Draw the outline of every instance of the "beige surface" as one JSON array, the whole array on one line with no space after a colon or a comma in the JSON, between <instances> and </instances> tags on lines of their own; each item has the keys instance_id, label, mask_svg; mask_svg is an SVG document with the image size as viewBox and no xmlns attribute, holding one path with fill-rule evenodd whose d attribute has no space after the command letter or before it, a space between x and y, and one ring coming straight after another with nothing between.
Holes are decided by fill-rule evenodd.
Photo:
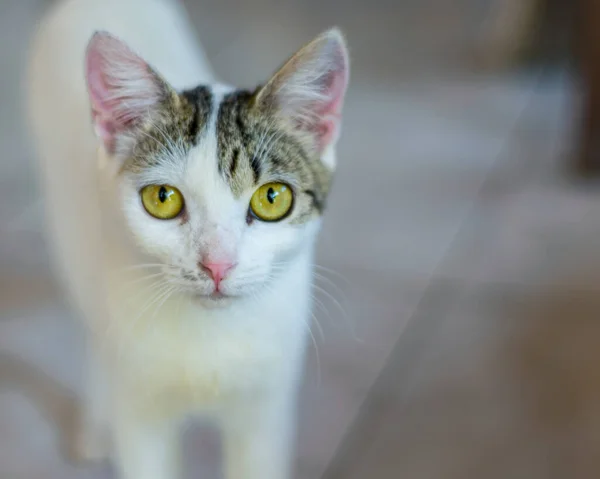
<instances>
[{"instance_id":1,"label":"beige surface","mask_svg":"<svg viewBox=\"0 0 600 479\"><path fill-rule=\"evenodd\" d=\"M569 185L562 169L568 149L574 103L572 82L563 71L545 70L500 77L470 73L464 68L481 1L275 1L188 0L192 15L215 66L226 81L249 86L260 80L299 45L333 22L346 29L353 57L353 75L348 101L338 177L320 248L320 264L336 272L319 282L341 305L318 292L327 312L316 311L326 337L319 341L321 382L314 350L310 350L301 404L297 478L319 479L356 416L361 419L327 478L366 478L455 479L474 478L597 478L600 465L600 351L600 246L600 199L596 190ZM26 211L36 198L27 138L20 128L17 94L24 60L24 45L43 0L4 1L0 6L0 105L0 225L0 352L15 353L39 365L55 379L77 391L80 383L81 337L46 277L46 261L36 208ZM66 465L57 453L54 430L38 410L9 385L0 391L0 479L113 478L108 467L84 469ZM187 443L190 477L214 477L214 438L191 431ZM61 389L40 390L54 401L66 400ZM370 390L369 408L360 408Z\"/></svg>"}]
</instances>

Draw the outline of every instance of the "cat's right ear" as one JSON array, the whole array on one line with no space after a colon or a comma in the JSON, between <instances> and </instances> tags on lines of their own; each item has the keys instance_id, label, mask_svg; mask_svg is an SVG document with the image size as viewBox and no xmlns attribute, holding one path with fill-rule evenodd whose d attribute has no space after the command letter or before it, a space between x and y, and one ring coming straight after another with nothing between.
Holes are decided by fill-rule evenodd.
<instances>
[{"instance_id":1,"label":"cat's right ear","mask_svg":"<svg viewBox=\"0 0 600 479\"><path fill-rule=\"evenodd\" d=\"M110 155L114 152L119 136L125 134L145 119L150 112L170 95L170 88L150 66L121 40L106 32L96 32L89 43L86 54L85 70L94 126L97 135L102 141L106 150Z\"/></svg>"},{"instance_id":2,"label":"cat's right ear","mask_svg":"<svg viewBox=\"0 0 600 479\"><path fill-rule=\"evenodd\" d=\"M318 36L292 56L266 84L257 91L255 98L256 104L274 112L295 129L309 139L309 145L322 154L337 141L340 132L342 108L349 78L349 58L346 43L343 35L337 28L333 28Z\"/></svg>"}]
</instances>

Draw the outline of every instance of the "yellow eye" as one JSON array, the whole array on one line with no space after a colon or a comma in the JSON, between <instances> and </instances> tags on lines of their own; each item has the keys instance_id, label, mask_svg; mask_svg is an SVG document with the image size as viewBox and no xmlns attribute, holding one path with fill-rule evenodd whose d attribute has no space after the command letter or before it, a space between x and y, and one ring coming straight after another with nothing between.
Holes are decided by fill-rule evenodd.
<instances>
[{"instance_id":1,"label":"yellow eye","mask_svg":"<svg viewBox=\"0 0 600 479\"><path fill-rule=\"evenodd\" d=\"M143 188L141 192L141 196L144 207L149 214L158 219L166 220L175 218L182 210L184 205L183 197L179 190L174 187L167 185L150 185Z\"/></svg>"},{"instance_id":2,"label":"yellow eye","mask_svg":"<svg viewBox=\"0 0 600 479\"><path fill-rule=\"evenodd\" d=\"M259 219L265 221L277 221L283 219L291 210L293 203L293 194L291 189L288 185L281 183L269 183L260 187L253 195L250 202L250 207L253 214Z\"/></svg>"}]
</instances>

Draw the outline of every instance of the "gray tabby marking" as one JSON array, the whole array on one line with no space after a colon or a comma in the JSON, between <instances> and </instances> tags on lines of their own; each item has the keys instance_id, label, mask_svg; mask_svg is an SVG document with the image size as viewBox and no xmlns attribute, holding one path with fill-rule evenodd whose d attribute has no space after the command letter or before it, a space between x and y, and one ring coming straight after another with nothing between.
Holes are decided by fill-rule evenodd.
<instances>
[{"instance_id":1,"label":"gray tabby marking","mask_svg":"<svg viewBox=\"0 0 600 479\"><path fill-rule=\"evenodd\" d=\"M185 153L201 142L212 114L216 111L217 167L236 197L254 190L266 182L279 181L291 183L295 193L294 210L290 218L291 224L301 224L323 213L332 175L316 153L303 147L302 136L278 117L274 108L262 108L254 103L256 91L238 90L225 95L219 105L213 105L214 97L209 87L201 86L178 94L173 93L164 100L152 121L141 126L145 134L140 134L134 153L125 166L128 171L137 172L158 165L170 144L179 145Z\"/></svg>"}]
</instances>

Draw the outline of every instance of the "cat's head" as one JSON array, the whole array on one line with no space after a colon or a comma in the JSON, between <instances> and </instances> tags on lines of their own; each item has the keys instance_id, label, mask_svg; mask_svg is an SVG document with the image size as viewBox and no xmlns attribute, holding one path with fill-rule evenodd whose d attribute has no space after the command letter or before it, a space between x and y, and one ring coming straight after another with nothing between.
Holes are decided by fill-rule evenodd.
<instances>
[{"instance_id":1,"label":"cat's head","mask_svg":"<svg viewBox=\"0 0 600 479\"><path fill-rule=\"evenodd\" d=\"M122 206L129 227L138 245L164 266L168 279L181 288L208 301L256 294L284 269L288 263L314 243L327 198L335 165L335 146L340 130L341 111L349 74L348 55L342 34L334 28L319 36L294 55L263 85L252 91L235 90L221 86L203 86L187 91L176 91L149 65L120 40L107 33L97 33L91 40L86 55L86 74L95 130L114 169Z\"/></svg>"}]
</instances>

